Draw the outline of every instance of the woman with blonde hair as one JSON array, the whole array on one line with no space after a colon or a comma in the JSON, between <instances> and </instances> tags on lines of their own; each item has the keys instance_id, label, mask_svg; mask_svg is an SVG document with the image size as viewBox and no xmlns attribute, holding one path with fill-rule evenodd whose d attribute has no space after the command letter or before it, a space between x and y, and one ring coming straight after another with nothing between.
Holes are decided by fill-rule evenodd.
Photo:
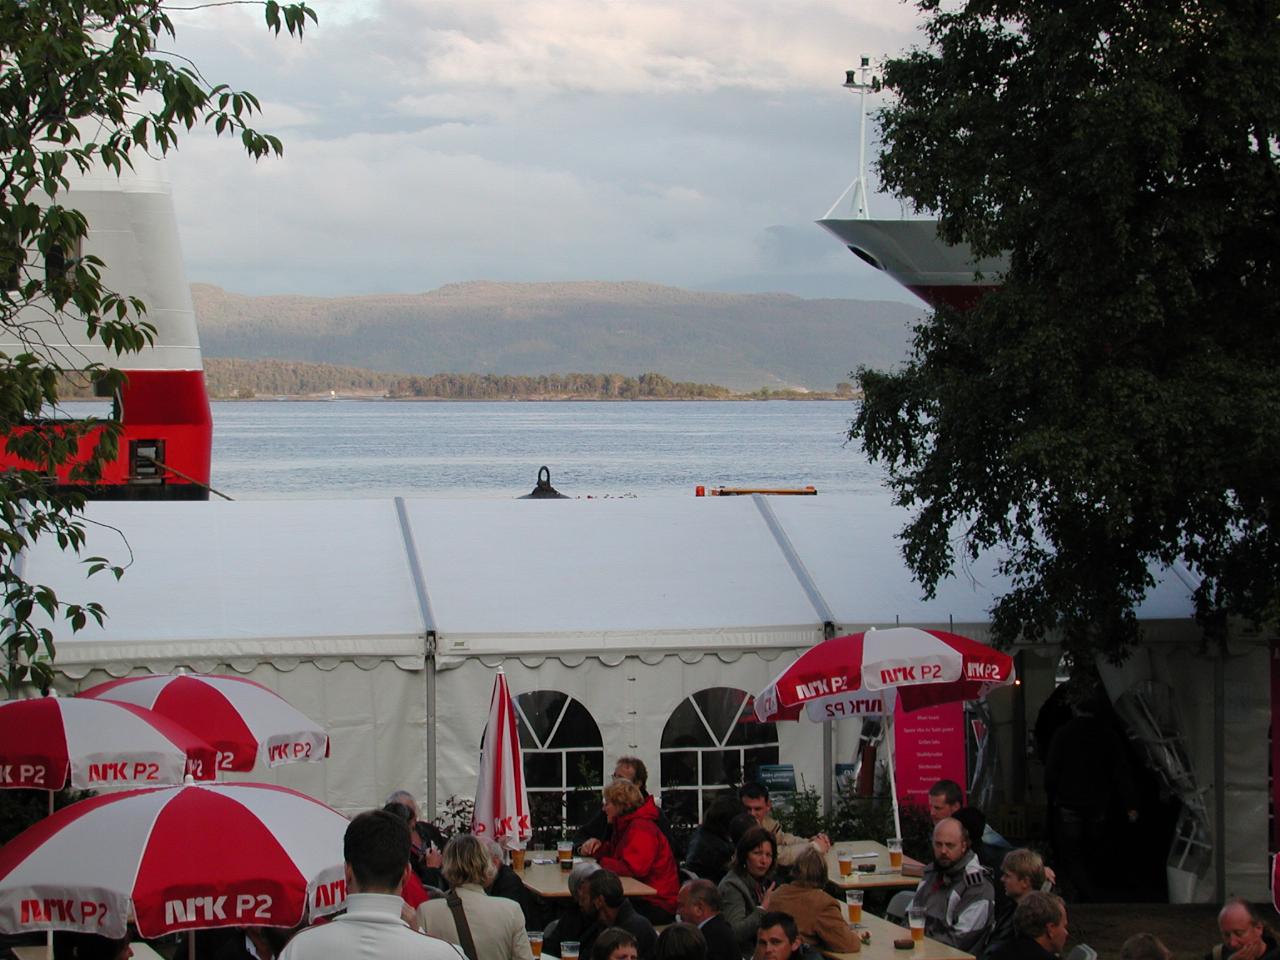
<instances>
[{"instance_id":1,"label":"woman with blonde hair","mask_svg":"<svg viewBox=\"0 0 1280 960\"><path fill-rule=\"evenodd\" d=\"M776 888L771 895L769 909L786 913L794 918L799 935L804 942L824 952L850 953L860 951L860 941L847 925L845 905L825 892L828 870L824 854L811 845L799 853L791 866L791 881Z\"/></svg>"},{"instance_id":2,"label":"woman with blonde hair","mask_svg":"<svg viewBox=\"0 0 1280 960\"><path fill-rule=\"evenodd\" d=\"M635 909L655 924L666 924L674 920L679 884L677 863L669 842L658 826L659 811L652 796L644 798L636 785L625 780L616 780L603 789L603 808L611 828L610 836L597 850L597 860L601 867L623 877L632 877L654 888L655 895L632 898Z\"/></svg>"},{"instance_id":3,"label":"woman with blonde hair","mask_svg":"<svg viewBox=\"0 0 1280 960\"><path fill-rule=\"evenodd\" d=\"M524 926L524 916L519 904L505 898L489 897L485 890L496 874L496 868L488 852L478 838L469 834L457 834L449 840L443 852L442 872L452 887L447 897L429 900L418 908L418 919L424 932L462 947L471 960L532 960L532 953Z\"/></svg>"}]
</instances>

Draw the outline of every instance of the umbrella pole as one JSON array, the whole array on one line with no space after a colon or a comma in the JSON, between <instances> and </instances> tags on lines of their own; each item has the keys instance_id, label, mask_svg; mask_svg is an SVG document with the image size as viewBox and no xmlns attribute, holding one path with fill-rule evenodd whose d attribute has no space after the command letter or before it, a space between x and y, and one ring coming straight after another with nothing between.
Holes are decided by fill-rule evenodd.
<instances>
[{"instance_id":1,"label":"umbrella pole","mask_svg":"<svg viewBox=\"0 0 1280 960\"><path fill-rule=\"evenodd\" d=\"M902 834L900 818L899 800L896 789L895 763L893 748L893 716L891 712L886 718L885 731L884 735L887 753L887 760L895 833L896 837L901 838Z\"/></svg>"},{"instance_id":2,"label":"umbrella pole","mask_svg":"<svg viewBox=\"0 0 1280 960\"><path fill-rule=\"evenodd\" d=\"M46 954L47 960L53 960L54 955L53 932L51 929L47 931L46 946ZM54 814L55 800L55 791L51 790L48 793L48 816Z\"/></svg>"}]
</instances>

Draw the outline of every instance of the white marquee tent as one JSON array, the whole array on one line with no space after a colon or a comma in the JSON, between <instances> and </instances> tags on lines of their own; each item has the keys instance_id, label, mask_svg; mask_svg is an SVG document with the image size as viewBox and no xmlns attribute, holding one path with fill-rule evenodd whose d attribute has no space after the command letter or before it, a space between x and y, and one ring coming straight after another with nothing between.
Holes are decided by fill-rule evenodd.
<instances>
[{"instance_id":1,"label":"white marquee tent","mask_svg":"<svg viewBox=\"0 0 1280 960\"><path fill-rule=\"evenodd\" d=\"M895 537L906 517L882 496L849 496L529 501L425 499L92 504L86 554L133 562L120 583L104 573L88 579L74 558L42 543L25 560L26 577L53 586L63 601L99 600L108 610L107 624L75 634L57 626L57 668L68 693L110 676L178 669L237 671L265 683L329 727L333 757L324 764L293 765L267 775L351 812L374 805L399 786L417 793L428 810L473 791L493 667L504 665L513 694L558 690L578 701L594 721L605 758L635 752L659 778L664 730L693 693L713 688L758 691L788 660L825 635L891 624L950 627L981 639L988 631L987 611L1003 585L990 561L970 565L926 602L904 567ZM1191 578L1168 572L1138 611L1149 636L1169 646L1159 668L1182 690L1201 784L1212 774L1212 691L1205 692L1190 599ZM1252 726L1269 700L1256 649L1246 643L1226 668L1242 693L1226 723ZM823 782L822 728L785 723L776 728L780 752L811 785ZM1233 822L1228 839L1233 888L1256 895L1266 867L1246 852L1254 841L1265 852L1265 812L1260 825ZM1265 742L1229 769L1231 801L1255 804L1266 787ZM856 725L834 733L836 758L853 750Z\"/></svg>"}]
</instances>

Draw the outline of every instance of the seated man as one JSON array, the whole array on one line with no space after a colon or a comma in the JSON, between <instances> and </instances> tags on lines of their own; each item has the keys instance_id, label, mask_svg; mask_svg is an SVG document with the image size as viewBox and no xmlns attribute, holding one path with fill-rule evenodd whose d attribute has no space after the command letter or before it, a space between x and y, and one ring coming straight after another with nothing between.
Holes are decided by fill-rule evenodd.
<instances>
[{"instance_id":1,"label":"seated man","mask_svg":"<svg viewBox=\"0 0 1280 960\"><path fill-rule=\"evenodd\" d=\"M739 797L745 810L764 828L774 836L777 849L777 864L788 868L806 847L813 846L825 855L832 845L824 832L807 839L784 832L779 824L771 815L772 806L768 789L764 784L757 782L746 782L739 790Z\"/></svg>"},{"instance_id":2,"label":"seated man","mask_svg":"<svg viewBox=\"0 0 1280 960\"><path fill-rule=\"evenodd\" d=\"M683 922L697 926L702 933L706 943L707 960L740 960L741 956L732 926L721 914L722 904L719 890L716 884L706 878L687 881L681 888L678 897L678 918Z\"/></svg>"},{"instance_id":3,"label":"seated man","mask_svg":"<svg viewBox=\"0 0 1280 960\"><path fill-rule=\"evenodd\" d=\"M1250 902L1242 898L1232 898L1225 903L1218 915L1218 924L1222 940L1206 957L1207 960L1257 960L1265 955L1270 960L1280 957L1276 939L1266 926L1262 918Z\"/></svg>"},{"instance_id":4,"label":"seated man","mask_svg":"<svg viewBox=\"0 0 1280 960\"><path fill-rule=\"evenodd\" d=\"M504 862L504 852L497 842L486 836L480 840L494 867L495 873L493 879L486 888L486 893L491 897L505 898L516 902L520 907L525 918L525 927L529 930L540 930L546 925L547 920L535 894L526 886L514 869Z\"/></svg>"},{"instance_id":5,"label":"seated man","mask_svg":"<svg viewBox=\"0 0 1280 960\"><path fill-rule=\"evenodd\" d=\"M595 856L604 840L610 836L611 828L602 808L577 830L573 838L575 850L585 856ZM624 780L633 784L639 789L642 799L648 800L647 783L647 767L637 756L622 756L616 762L612 780ZM667 839L673 852L678 850L672 832L671 823L659 807L657 825Z\"/></svg>"},{"instance_id":6,"label":"seated man","mask_svg":"<svg viewBox=\"0 0 1280 960\"><path fill-rule=\"evenodd\" d=\"M415 933L401 918L401 888L409 861L410 838L403 821L390 813L379 810L358 815L348 825L344 837L345 878L348 892L346 913L328 923L303 930L289 942L281 956L282 960L326 960L331 957L377 957L396 960L459 960L461 955L450 944Z\"/></svg>"},{"instance_id":7,"label":"seated man","mask_svg":"<svg viewBox=\"0 0 1280 960\"><path fill-rule=\"evenodd\" d=\"M573 866L568 878L569 899L561 909L559 918L546 927L543 945L543 952L558 958L561 954L561 941L583 941L585 932L593 926L593 921L588 919L581 907L581 890L587 877L601 869L595 861L584 861Z\"/></svg>"},{"instance_id":8,"label":"seated man","mask_svg":"<svg viewBox=\"0 0 1280 960\"><path fill-rule=\"evenodd\" d=\"M944 779L936 782L930 789L928 795L928 804L931 820L935 825L942 820L953 816L963 805L963 798L961 788L955 781Z\"/></svg>"},{"instance_id":9,"label":"seated man","mask_svg":"<svg viewBox=\"0 0 1280 960\"><path fill-rule=\"evenodd\" d=\"M1020 898L1014 916L1015 936L987 954L989 960L1055 960L1061 953L1068 937L1067 914L1063 900L1056 895L1034 890Z\"/></svg>"},{"instance_id":10,"label":"seated man","mask_svg":"<svg viewBox=\"0 0 1280 960\"><path fill-rule=\"evenodd\" d=\"M1001 865L1001 882L1005 897L997 900L993 926L987 941L987 956L994 956L995 949L1015 936L1013 917L1017 903L1029 892L1042 890L1046 884L1045 868L1041 856L1033 850L1022 848L1006 853Z\"/></svg>"},{"instance_id":11,"label":"seated man","mask_svg":"<svg viewBox=\"0 0 1280 960\"><path fill-rule=\"evenodd\" d=\"M929 937L975 955L981 951L993 918L994 890L991 880L971 849L967 834L961 823L953 818L944 818L935 825L933 836L933 862L927 865L910 906L924 909L926 913L925 933Z\"/></svg>"},{"instance_id":12,"label":"seated man","mask_svg":"<svg viewBox=\"0 0 1280 960\"><path fill-rule=\"evenodd\" d=\"M804 943L798 932L794 919L789 915L780 911L769 911L762 916L757 933L757 945L753 960L822 960L822 955L812 947Z\"/></svg>"},{"instance_id":13,"label":"seated man","mask_svg":"<svg viewBox=\"0 0 1280 960\"><path fill-rule=\"evenodd\" d=\"M652 957L658 935L651 922L639 914L624 895L621 880L617 874L605 869L599 869L586 877L579 887L578 903L588 925L580 940L580 956L589 955L596 938L604 931L614 926L623 929L635 936L641 960Z\"/></svg>"},{"instance_id":14,"label":"seated man","mask_svg":"<svg viewBox=\"0 0 1280 960\"><path fill-rule=\"evenodd\" d=\"M419 810L414 795L402 789L395 791L388 797L383 809L390 809L393 804L400 804L408 811L413 843L410 856L410 867L422 883L442 890L448 888L441 871L444 837L436 827L419 819Z\"/></svg>"}]
</instances>

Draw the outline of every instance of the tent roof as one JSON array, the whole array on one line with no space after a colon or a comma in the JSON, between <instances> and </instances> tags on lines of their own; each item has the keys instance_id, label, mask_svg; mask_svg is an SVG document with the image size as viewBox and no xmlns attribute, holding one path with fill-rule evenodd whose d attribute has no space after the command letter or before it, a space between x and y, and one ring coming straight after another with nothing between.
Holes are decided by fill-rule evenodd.
<instances>
[{"instance_id":1,"label":"tent roof","mask_svg":"<svg viewBox=\"0 0 1280 960\"><path fill-rule=\"evenodd\" d=\"M89 505L85 556L100 555L117 564L133 560L119 583L105 571L86 579L84 564L46 538L27 557L26 578L53 586L62 601L100 601L108 611L103 628L91 626L74 636L60 623L56 629L59 663L131 661L191 656L261 659L263 654L309 656L338 655L421 656L423 627L393 501L104 502Z\"/></svg>"},{"instance_id":2,"label":"tent roof","mask_svg":"<svg viewBox=\"0 0 1280 960\"><path fill-rule=\"evenodd\" d=\"M907 511L893 506L883 496L850 496L840 497L790 498L775 498L770 504L799 554L803 556L818 589L830 605L834 620L845 628L884 623L944 624L951 620L958 624L986 624L996 597L1010 588L1011 581L997 572L997 557L989 552L972 561L957 562L955 574L939 584L934 599L924 600L921 587L913 580L900 552L899 533L908 520ZM1142 620L1178 620L1194 616L1189 575L1182 571L1162 575L1137 610Z\"/></svg>"},{"instance_id":3,"label":"tent roof","mask_svg":"<svg viewBox=\"0 0 1280 960\"><path fill-rule=\"evenodd\" d=\"M443 663L462 656L586 656L802 647L819 640L826 619L844 630L891 623L985 625L994 596L1006 586L985 557L940 586L937 598L926 602L906 571L895 536L907 517L884 497L839 496L678 499L262 501L92 504L86 555L101 554L118 563L132 551L135 560L119 584L105 573L86 580L83 566L51 543L39 543L26 560L27 579L52 586L64 601L99 600L109 612L106 624L72 635L61 622L55 628L60 666L192 660L251 664L266 658L391 657L421 664L426 630L435 630ZM1193 614L1189 587L1179 576L1165 575L1138 612L1144 620L1186 620Z\"/></svg>"}]
</instances>

